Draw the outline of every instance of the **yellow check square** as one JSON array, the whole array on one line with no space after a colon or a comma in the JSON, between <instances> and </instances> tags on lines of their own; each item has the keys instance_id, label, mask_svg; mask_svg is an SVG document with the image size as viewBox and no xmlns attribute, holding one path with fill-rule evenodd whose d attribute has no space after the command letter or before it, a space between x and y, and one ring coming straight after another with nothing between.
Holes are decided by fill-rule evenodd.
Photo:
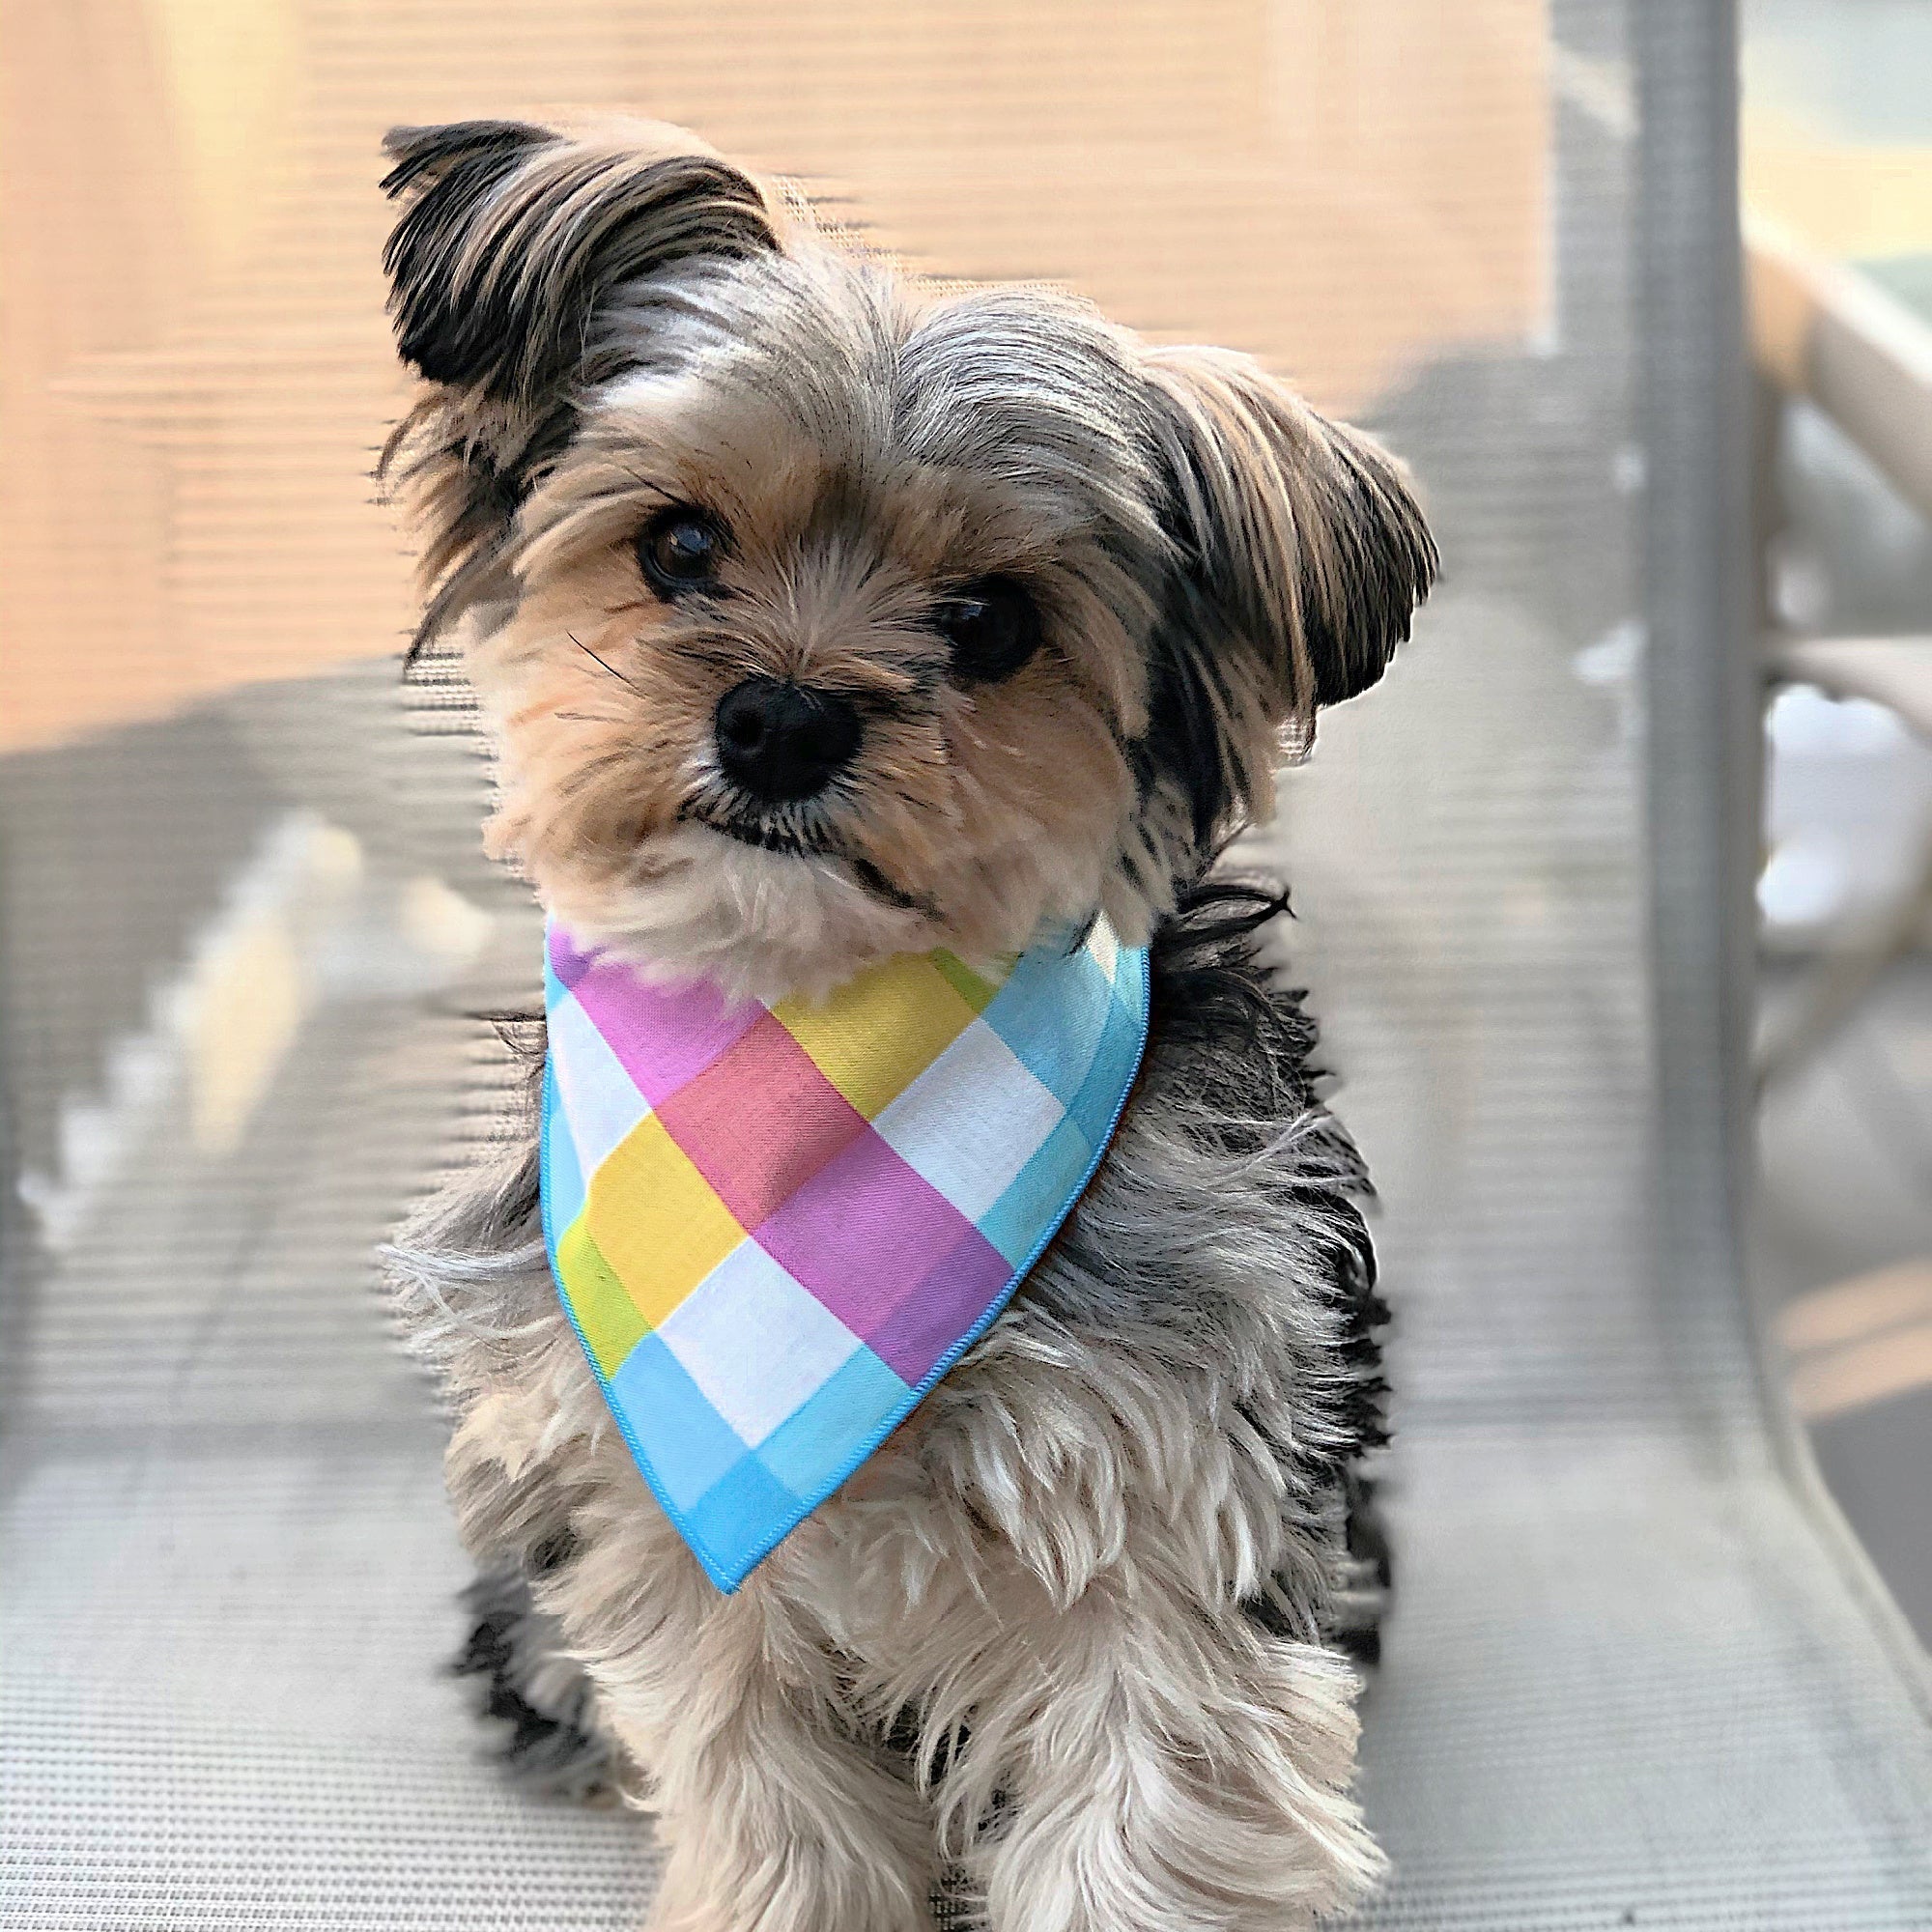
<instances>
[{"instance_id":1,"label":"yellow check square","mask_svg":"<svg viewBox=\"0 0 1932 1932\"><path fill-rule=\"evenodd\" d=\"M615 1372L649 1328L643 1318L610 1266L581 1215L556 1242L556 1262L582 1337L600 1370L608 1377Z\"/></svg>"},{"instance_id":2,"label":"yellow check square","mask_svg":"<svg viewBox=\"0 0 1932 1932\"><path fill-rule=\"evenodd\" d=\"M599 1251L645 1321L655 1329L746 1236L743 1229L654 1114L640 1122L598 1167L590 1181L583 1218Z\"/></svg>"},{"instance_id":3,"label":"yellow check square","mask_svg":"<svg viewBox=\"0 0 1932 1932\"><path fill-rule=\"evenodd\" d=\"M901 955L864 973L819 1003L788 998L771 1009L823 1073L860 1115L872 1120L939 1056L975 1018L975 1009L928 955Z\"/></svg>"}]
</instances>

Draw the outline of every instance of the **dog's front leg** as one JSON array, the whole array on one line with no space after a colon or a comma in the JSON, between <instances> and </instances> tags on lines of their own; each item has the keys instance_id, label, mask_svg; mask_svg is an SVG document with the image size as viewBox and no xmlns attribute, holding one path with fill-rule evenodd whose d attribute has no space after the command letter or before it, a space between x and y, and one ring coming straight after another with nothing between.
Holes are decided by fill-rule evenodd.
<instances>
[{"instance_id":1,"label":"dog's front leg","mask_svg":"<svg viewBox=\"0 0 1932 1932\"><path fill-rule=\"evenodd\" d=\"M928 1803L852 1724L840 1667L813 1619L765 1577L754 1576L736 1596L720 1596L661 1515L640 1498L606 1526L589 1526L574 1573L548 1594L598 1683L603 1719L647 1773L666 1859L651 1932L923 1932L935 1865L933 1827Z\"/></svg>"},{"instance_id":2,"label":"dog's front leg","mask_svg":"<svg viewBox=\"0 0 1932 1932\"><path fill-rule=\"evenodd\" d=\"M1357 1899L1381 1862L1350 1794L1356 1732L1351 1671L1334 1652L1268 1637L1232 1606L1215 1606L1118 1571L1098 1578L1068 1607L1032 1618L1006 1647L1028 1661L990 1686L976 1710L961 1770L985 1749L995 1754L968 1774L1001 1798L982 1816L1005 1816L972 1857L993 1932L1282 1932Z\"/></svg>"},{"instance_id":3,"label":"dog's front leg","mask_svg":"<svg viewBox=\"0 0 1932 1932\"><path fill-rule=\"evenodd\" d=\"M838 1702L829 1658L782 1659L790 1638L783 1610L743 1596L721 1601L692 1635L683 1694L637 1714L648 1734L661 1837L668 1852L652 1932L913 1932L927 1925L934 1859L930 1813L918 1793L852 1734ZM621 1695L612 1710L621 1736L628 1712Z\"/></svg>"}]
</instances>

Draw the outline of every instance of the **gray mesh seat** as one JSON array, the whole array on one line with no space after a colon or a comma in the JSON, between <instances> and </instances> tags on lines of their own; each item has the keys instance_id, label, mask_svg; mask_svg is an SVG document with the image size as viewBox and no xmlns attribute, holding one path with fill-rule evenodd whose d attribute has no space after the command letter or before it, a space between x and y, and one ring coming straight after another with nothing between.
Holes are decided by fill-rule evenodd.
<instances>
[{"instance_id":1,"label":"gray mesh seat","mask_svg":"<svg viewBox=\"0 0 1932 1932\"><path fill-rule=\"evenodd\" d=\"M1387 1475L1399 1590L1367 1704L1366 1793L1396 1874L1365 1922L1394 1928L1671 1927L1921 1932L1932 1925L1932 1706L1922 1661L1815 1484L1758 1372L1738 1251L1736 1043L1749 787L1729 560L1744 555L1729 468L1735 308L1723 226L1729 44L1706 9L1559 7L1554 312L1548 354L1443 355L1385 397L1378 426L1418 467L1443 530L1450 573L1406 659L1371 699L1334 715L1258 849L1295 888L1287 966L1314 990L1346 1114L1380 1181L1399 1436ZM6 1159L33 1212L6 1204L0 1464L0 1928L619 1928L640 1916L654 1857L638 1819L527 1801L498 1780L446 1664L462 1634L454 1594L466 1575L440 1491L440 1424L388 1335L369 1255L404 1201L483 1140L515 1069L482 1014L529 1003L537 946L528 906L472 855L482 769L460 688L440 676L403 687L389 662L242 693L95 745L0 761L0 1015Z\"/></svg>"}]
</instances>

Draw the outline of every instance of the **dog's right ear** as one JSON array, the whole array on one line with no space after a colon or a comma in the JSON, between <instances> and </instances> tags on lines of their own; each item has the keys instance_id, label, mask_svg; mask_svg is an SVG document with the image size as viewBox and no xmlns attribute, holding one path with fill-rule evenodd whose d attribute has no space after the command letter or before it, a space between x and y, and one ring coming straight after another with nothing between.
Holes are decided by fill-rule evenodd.
<instances>
[{"instance_id":1,"label":"dog's right ear","mask_svg":"<svg viewBox=\"0 0 1932 1932\"><path fill-rule=\"evenodd\" d=\"M598 343L600 318L643 277L692 258L741 259L781 247L780 215L757 185L680 129L657 123L611 123L577 137L517 121L481 121L392 130L384 145L392 164L382 187L404 207L384 253L399 352L430 386L389 440L377 474L412 497L423 541L422 573L434 589L408 656L412 659L466 608L513 594L505 557L515 517L538 471L573 436L580 388L622 372L622 345Z\"/></svg>"},{"instance_id":2,"label":"dog's right ear","mask_svg":"<svg viewBox=\"0 0 1932 1932\"><path fill-rule=\"evenodd\" d=\"M740 258L779 246L776 215L756 183L703 149L685 131L657 124L614 124L579 140L518 121L480 121L391 130L384 146L393 165L381 185L405 207L384 253L399 352L426 380L482 394L519 412L543 411L578 371L601 310L628 285L691 256Z\"/></svg>"}]
</instances>

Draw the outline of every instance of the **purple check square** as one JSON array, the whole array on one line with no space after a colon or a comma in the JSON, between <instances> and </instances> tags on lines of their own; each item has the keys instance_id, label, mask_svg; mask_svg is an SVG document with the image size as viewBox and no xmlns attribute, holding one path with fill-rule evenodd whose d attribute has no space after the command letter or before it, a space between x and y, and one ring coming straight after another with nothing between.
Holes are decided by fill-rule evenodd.
<instances>
[{"instance_id":1,"label":"purple check square","mask_svg":"<svg viewBox=\"0 0 1932 1932\"><path fill-rule=\"evenodd\" d=\"M932 1364L922 1356L931 1322L966 1312L967 1325L1006 1285L1012 1271L1004 1258L964 1215L869 1128L753 1231L756 1241L910 1383L918 1383ZM915 1313L893 1324L915 1295L929 1314ZM900 1339L897 1347L881 1346L877 1338L889 1332Z\"/></svg>"}]
</instances>

